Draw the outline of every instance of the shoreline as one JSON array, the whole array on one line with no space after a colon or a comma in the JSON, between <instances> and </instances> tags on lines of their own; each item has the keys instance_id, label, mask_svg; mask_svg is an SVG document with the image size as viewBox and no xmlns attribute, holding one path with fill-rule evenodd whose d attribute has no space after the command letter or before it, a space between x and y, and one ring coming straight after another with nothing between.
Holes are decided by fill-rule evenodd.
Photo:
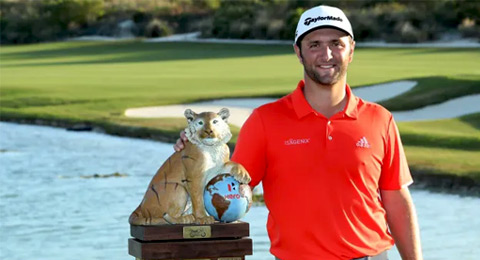
<instances>
[{"instance_id":1,"label":"shoreline","mask_svg":"<svg viewBox=\"0 0 480 260\"><path fill-rule=\"evenodd\" d=\"M468 177L455 175L451 174L441 173L436 173L432 171L415 169L416 168L410 168L411 173L414 180L414 183L409 187L412 189L421 190L425 190L438 193L444 193L457 195L462 196L480 197L480 184L473 179Z\"/></svg>"},{"instance_id":2,"label":"shoreline","mask_svg":"<svg viewBox=\"0 0 480 260\"><path fill-rule=\"evenodd\" d=\"M87 131L121 137L137 138L142 139L170 143L174 143L178 138L178 133L168 133L153 129L142 127L129 126L106 122L100 124L92 122L70 122L66 120L30 119L17 118L13 116L8 118L3 115L0 120L2 122L62 128L68 131ZM444 173L436 173L430 170L423 170L410 168L414 183L410 187L411 189L426 190L438 193L444 193L462 196L480 197L480 183L473 178ZM232 154L236 144L228 143Z\"/></svg>"}]
</instances>

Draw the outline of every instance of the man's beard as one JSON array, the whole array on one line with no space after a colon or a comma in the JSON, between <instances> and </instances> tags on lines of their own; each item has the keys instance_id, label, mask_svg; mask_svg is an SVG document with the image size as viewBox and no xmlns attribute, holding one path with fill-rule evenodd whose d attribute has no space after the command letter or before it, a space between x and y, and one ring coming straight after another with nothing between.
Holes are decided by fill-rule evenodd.
<instances>
[{"instance_id":1,"label":"man's beard","mask_svg":"<svg viewBox=\"0 0 480 260\"><path fill-rule=\"evenodd\" d=\"M311 79L316 83L322 85L326 85L331 86L338 82L338 81L346 75L346 71L348 69L344 66L340 67L340 71L336 72L331 76L330 75L324 76L320 75L320 73L311 66L305 65L304 66L304 70L307 75Z\"/></svg>"}]
</instances>

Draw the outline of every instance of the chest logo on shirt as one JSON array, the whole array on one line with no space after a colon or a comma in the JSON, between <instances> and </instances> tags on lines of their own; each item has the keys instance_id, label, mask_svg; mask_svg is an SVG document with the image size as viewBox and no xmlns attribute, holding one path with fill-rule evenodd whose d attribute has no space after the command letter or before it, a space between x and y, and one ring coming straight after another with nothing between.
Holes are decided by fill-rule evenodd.
<instances>
[{"instance_id":1,"label":"chest logo on shirt","mask_svg":"<svg viewBox=\"0 0 480 260\"><path fill-rule=\"evenodd\" d=\"M295 145L308 144L310 142L310 138L296 139L291 138L287 140L283 143L286 145Z\"/></svg>"},{"instance_id":2,"label":"chest logo on shirt","mask_svg":"<svg viewBox=\"0 0 480 260\"><path fill-rule=\"evenodd\" d=\"M367 139L365 138L367 137L363 137L358 141L357 141L356 145L357 147L366 148L370 148L370 145Z\"/></svg>"}]
</instances>

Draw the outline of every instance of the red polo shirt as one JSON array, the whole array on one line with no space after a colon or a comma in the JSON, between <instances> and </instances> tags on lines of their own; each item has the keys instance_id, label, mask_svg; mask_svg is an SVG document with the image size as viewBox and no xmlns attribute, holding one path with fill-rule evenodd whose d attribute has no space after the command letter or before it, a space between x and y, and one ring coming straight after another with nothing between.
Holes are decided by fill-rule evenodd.
<instances>
[{"instance_id":1,"label":"red polo shirt","mask_svg":"<svg viewBox=\"0 0 480 260\"><path fill-rule=\"evenodd\" d=\"M294 92L278 100L255 109L241 129L232 160L242 164L249 172L252 178L250 185L255 186L262 180L266 207L269 209L267 228L271 243L271 253L283 260L308 260L349 259L369 255L374 255L390 248L393 244L393 240L387 228L385 212L379 194L379 189L388 190L396 190L411 183L412 181L397 128L390 112L376 104L365 101L353 95L347 84L346 89L348 100L345 109L328 119L311 108L303 94L304 83L302 80Z\"/></svg>"}]
</instances>

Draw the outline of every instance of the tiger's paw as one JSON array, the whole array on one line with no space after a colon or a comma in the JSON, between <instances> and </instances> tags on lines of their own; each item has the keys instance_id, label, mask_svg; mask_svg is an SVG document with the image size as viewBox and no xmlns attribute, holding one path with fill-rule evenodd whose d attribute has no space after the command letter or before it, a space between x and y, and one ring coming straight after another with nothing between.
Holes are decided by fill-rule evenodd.
<instances>
[{"instance_id":1,"label":"tiger's paw","mask_svg":"<svg viewBox=\"0 0 480 260\"><path fill-rule=\"evenodd\" d=\"M240 164L236 163L232 161L230 161L226 163L225 164L224 172L228 172L229 173L238 181L243 184L247 184L251 182L251 178L247 170Z\"/></svg>"},{"instance_id":2,"label":"tiger's paw","mask_svg":"<svg viewBox=\"0 0 480 260\"><path fill-rule=\"evenodd\" d=\"M243 184L247 184L250 183L251 179L251 178L246 170L242 167L239 167L235 169L238 171L232 171L231 173L234 178L238 181Z\"/></svg>"},{"instance_id":3,"label":"tiger's paw","mask_svg":"<svg viewBox=\"0 0 480 260\"><path fill-rule=\"evenodd\" d=\"M195 219L195 223L198 224L212 224L216 221L215 220L212 216L206 216L204 217L198 217Z\"/></svg>"}]
</instances>

